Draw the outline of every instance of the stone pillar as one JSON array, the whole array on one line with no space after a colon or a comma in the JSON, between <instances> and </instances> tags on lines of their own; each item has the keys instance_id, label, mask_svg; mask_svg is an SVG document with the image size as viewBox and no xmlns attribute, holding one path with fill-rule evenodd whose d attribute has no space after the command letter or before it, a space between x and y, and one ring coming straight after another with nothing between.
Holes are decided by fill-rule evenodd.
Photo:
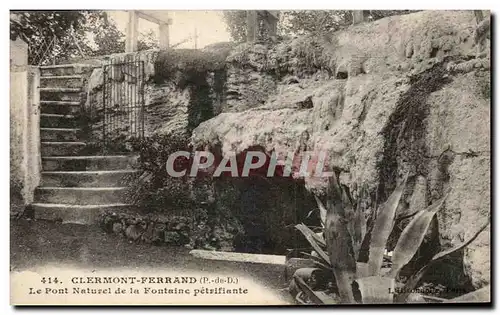
<instances>
[{"instance_id":1,"label":"stone pillar","mask_svg":"<svg viewBox=\"0 0 500 315\"><path fill-rule=\"evenodd\" d=\"M39 185L40 179L41 162L40 147L40 119L39 96L39 69L36 67L30 67L27 65L28 59L28 45L19 39L15 41L11 41L10 50L10 119L11 123L10 132L11 141L10 152L11 174L10 173L11 189L11 196L16 195L11 199L21 203L25 206L33 202L34 194L34 189Z\"/></svg>"},{"instance_id":2,"label":"stone pillar","mask_svg":"<svg viewBox=\"0 0 500 315\"><path fill-rule=\"evenodd\" d=\"M171 23L163 23L159 25L159 46L160 50L164 50L169 48L170 47L169 40L169 24Z\"/></svg>"},{"instance_id":3,"label":"stone pillar","mask_svg":"<svg viewBox=\"0 0 500 315\"><path fill-rule=\"evenodd\" d=\"M125 52L132 52L137 51L138 47L138 15L136 11L132 10L128 11L129 16L128 17L128 22L126 31L126 35Z\"/></svg>"},{"instance_id":4,"label":"stone pillar","mask_svg":"<svg viewBox=\"0 0 500 315\"><path fill-rule=\"evenodd\" d=\"M253 42L257 39L258 29L258 12L254 10L249 10L251 11L246 11L246 16L247 22L246 20L247 30L247 42Z\"/></svg>"},{"instance_id":5,"label":"stone pillar","mask_svg":"<svg viewBox=\"0 0 500 315\"><path fill-rule=\"evenodd\" d=\"M27 137L27 158L26 156L27 173L25 181L26 182L25 186L26 200L29 204L33 202L34 192L35 188L39 186L41 174L41 155L40 116L40 94L39 90L40 82L40 71L38 67L30 66L28 69L28 96L27 123L28 127L26 131Z\"/></svg>"}]
</instances>

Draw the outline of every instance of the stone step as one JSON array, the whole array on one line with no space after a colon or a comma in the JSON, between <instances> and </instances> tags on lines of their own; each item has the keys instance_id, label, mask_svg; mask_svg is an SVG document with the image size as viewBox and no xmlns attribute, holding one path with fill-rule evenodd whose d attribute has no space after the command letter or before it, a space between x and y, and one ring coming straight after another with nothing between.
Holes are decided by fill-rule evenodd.
<instances>
[{"instance_id":1,"label":"stone step","mask_svg":"<svg viewBox=\"0 0 500 315\"><path fill-rule=\"evenodd\" d=\"M65 65L60 65L40 66L40 73L42 77L49 76L58 76L71 75L82 74L93 71L92 70L95 66L84 64L63 64Z\"/></svg>"},{"instance_id":2,"label":"stone step","mask_svg":"<svg viewBox=\"0 0 500 315\"><path fill-rule=\"evenodd\" d=\"M43 171L42 173L40 186L57 187L123 187L128 185L132 181L137 178L140 173L136 170L113 170L111 171Z\"/></svg>"},{"instance_id":3,"label":"stone step","mask_svg":"<svg viewBox=\"0 0 500 315\"><path fill-rule=\"evenodd\" d=\"M41 157L50 156L59 156L78 155L85 149L86 144L82 142L47 142L43 141L45 142L41 142Z\"/></svg>"},{"instance_id":4,"label":"stone step","mask_svg":"<svg viewBox=\"0 0 500 315\"><path fill-rule=\"evenodd\" d=\"M70 101L75 102L80 101L81 97L82 90L79 88L49 88L40 88L40 101Z\"/></svg>"},{"instance_id":5,"label":"stone step","mask_svg":"<svg viewBox=\"0 0 500 315\"><path fill-rule=\"evenodd\" d=\"M83 86L83 77L80 75L62 75L58 76L44 76L40 77L40 88L53 87L80 88Z\"/></svg>"},{"instance_id":6,"label":"stone step","mask_svg":"<svg viewBox=\"0 0 500 315\"><path fill-rule=\"evenodd\" d=\"M34 212L35 219L49 220L54 221L61 221L64 223L89 224L97 224L100 213L107 211L120 212L124 211L125 212L134 207L133 205L118 203L113 204L91 205L52 204L48 203L35 203L31 205Z\"/></svg>"},{"instance_id":7,"label":"stone step","mask_svg":"<svg viewBox=\"0 0 500 315\"><path fill-rule=\"evenodd\" d=\"M272 265L285 266L286 262L286 256L282 255L256 254L229 252L212 251L204 250L199 250L195 249L190 251L190 254L195 257L210 260L217 260L237 262L252 263L267 264Z\"/></svg>"},{"instance_id":8,"label":"stone step","mask_svg":"<svg viewBox=\"0 0 500 315\"><path fill-rule=\"evenodd\" d=\"M64 101L40 101L41 107L41 113L52 114L57 114L66 115L77 114L81 112L81 106L80 102Z\"/></svg>"},{"instance_id":9,"label":"stone step","mask_svg":"<svg viewBox=\"0 0 500 315\"><path fill-rule=\"evenodd\" d=\"M40 128L40 136L42 141L55 142L66 142L77 141L79 137L80 129L68 128Z\"/></svg>"},{"instance_id":10,"label":"stone step","mask_svg":"<svg viewBox=\"0 0 500 315\"><path fill-rule=\"evenodd\" d=\"M80 124L80 122L76 115L73 115L51 114L40 114L40 128L71 128L78 127Z\"/></svg>"},{"instance_id":11,"label":"stone step","mask_svg":"<svg viewBox=\"0 0 500 315\"><path fill-rule=\"evenodd\" d=\"M123 203L126 199L127 188L125 187L68 187L39 187L35 189L35 203L54 203L76 205L97 205Z\"/></svg>"},{"instance_id":12,"label":"stone step","mask_svg":"<svg viewBox=\"0 0 500 315\"><path fill-rule=\"evenodd\" d=\"M40 90L40 92L62 93L79 93L83 90L81 88L63 87L41 87Z\"/></svg>"},{"instance_id":13,"label":"stone step","mask_svg":"<svg viewBox=\"0 0 500 315\"><path fill-rule=\"evenodd\" d=\"M118 156L71 156L49 157L42 157L42 169L46 171L86 171L109 170L132 169L137 162L139 156L116 155Z\"/></svg>"}]
</instances>

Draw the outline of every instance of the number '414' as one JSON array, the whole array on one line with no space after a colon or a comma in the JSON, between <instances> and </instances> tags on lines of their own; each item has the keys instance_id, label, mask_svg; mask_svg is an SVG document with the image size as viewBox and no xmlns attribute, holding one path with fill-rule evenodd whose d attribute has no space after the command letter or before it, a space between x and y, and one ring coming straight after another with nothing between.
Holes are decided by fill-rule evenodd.
<instances>
[{"instance_id":1,"label":"number '414'","mask_svg":"<svg viewBox=\"0 0 500 315\"><path fill-rule=\"evenodd\" d=\"M57 277L42 277L41 282L41 283L46 284L46 283L51 284L55 284L59 283L59 281Z\"/></svg>"}]
</instances>

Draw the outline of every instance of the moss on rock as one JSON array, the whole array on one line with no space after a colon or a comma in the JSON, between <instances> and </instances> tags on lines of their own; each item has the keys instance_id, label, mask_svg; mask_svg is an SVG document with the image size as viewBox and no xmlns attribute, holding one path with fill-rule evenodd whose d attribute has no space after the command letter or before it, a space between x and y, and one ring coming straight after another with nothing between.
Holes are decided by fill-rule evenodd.
<instances>
[{"instance_id":1,"label":"moss on rock","mask_svg":"<svg viewBox=\"0 0 500 315\"><path fill-rule=\"evenodd\" d=\"M189 83L192 78L197 76L206 75L206 73L222 69L225 67L226 55L209 51L186 49L177 49L175 50L170 50L160 51L154 65L155 69L154 77L156 81L170 80L174 79L181 89L182 87ZM176 75L181 75L181 77L176 77Z\"/></svg>"}]
</instances>

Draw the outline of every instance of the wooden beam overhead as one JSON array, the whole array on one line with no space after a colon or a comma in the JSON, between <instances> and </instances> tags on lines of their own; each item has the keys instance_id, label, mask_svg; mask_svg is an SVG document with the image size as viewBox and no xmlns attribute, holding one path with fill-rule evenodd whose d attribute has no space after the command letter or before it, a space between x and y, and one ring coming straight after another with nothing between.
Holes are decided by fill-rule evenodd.
<instances>
[{"instance_id":1,"label":"wooden beam overhead","mask_svg":"<svg viewBox=\"0 0 500 315\"><path fill-rule=\"evenodd\" d=\"M164 24L172 25L172 20L171 18L161 19L156 17L151 14L148 14L147 11L141 11L137 10L138 16L143 19L159 25Z\"/></svg>"}]
</instances>

